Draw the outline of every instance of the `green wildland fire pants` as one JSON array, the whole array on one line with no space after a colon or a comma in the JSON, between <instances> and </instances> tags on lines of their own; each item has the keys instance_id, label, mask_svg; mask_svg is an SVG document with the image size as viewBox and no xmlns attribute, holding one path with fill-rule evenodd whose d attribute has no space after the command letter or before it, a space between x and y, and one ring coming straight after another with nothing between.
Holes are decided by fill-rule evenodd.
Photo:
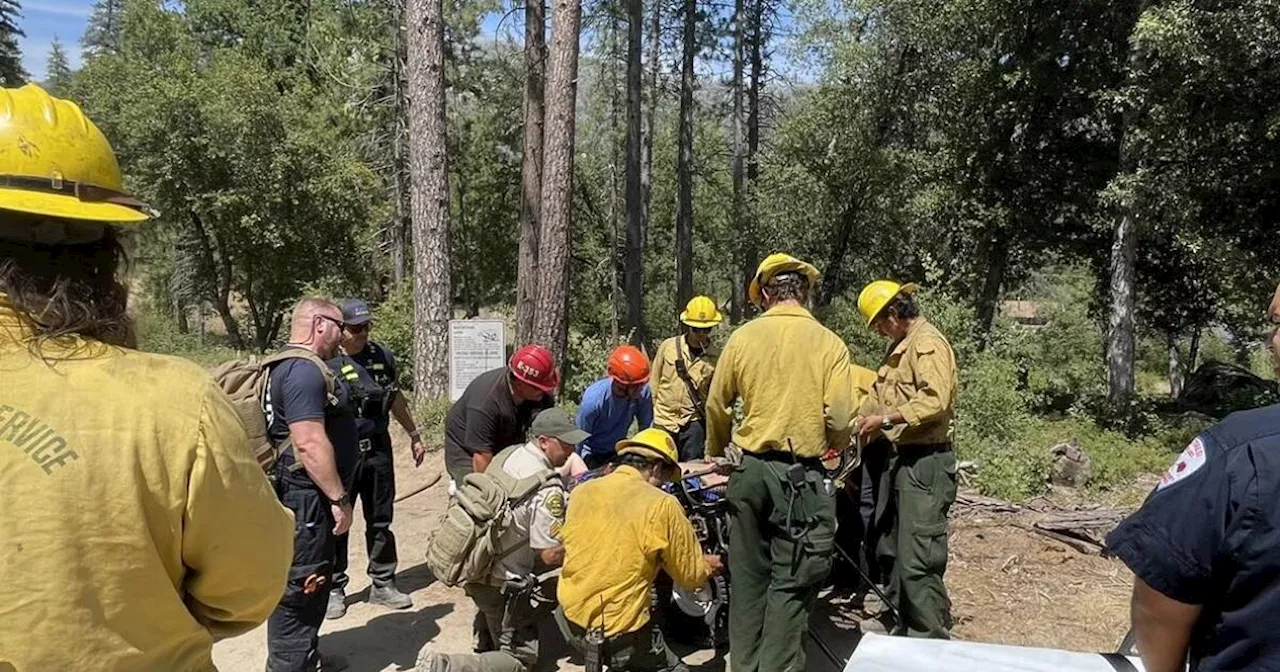
<instances>
[{"instance_id":1,"label":"green wildland fire pants","mask_svg":"<svg viewBox=\"0 0 1280 672\"><path fill-rule=\"evenodd\" d=\"M878 524L891 524L890 531L879 541L878 552L884 564L892 567L886 593L898 608L902 620L896 633L914 637L948 639L951 625L950 603L943 580L948 558L948 512L957 495L956 459L948 444L928 446L900 446L884 474L876 516Z\"/></svg>"},{"instance_id":2,"label":"green wildland fire pants","mask_svg":"<svg viewBox=\"0 0 1280 672\"><path fill-rule=\"evenodd\" d=\"M730 550L728 567L732 582L732 598L729 605L730 666L733 672L801 672L805 667L809 619L820 585L830 571L834 549L836 507L834 491L816 460L803 460L789 478L788 471L795 463L790 455L778 453L746 454L740 469L731 476L726 494L730 510Z\"/></svg>"}]
</instances>

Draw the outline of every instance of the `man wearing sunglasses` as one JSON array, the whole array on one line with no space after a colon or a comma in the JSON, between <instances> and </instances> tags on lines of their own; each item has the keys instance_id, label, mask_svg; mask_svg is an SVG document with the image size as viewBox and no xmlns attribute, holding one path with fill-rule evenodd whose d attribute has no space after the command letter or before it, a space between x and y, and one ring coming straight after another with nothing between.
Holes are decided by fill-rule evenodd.
<instances>
[{"instance_id":1,"label":"man wearing sunglasses","mask_svg":"<svg viewBox=\"0 0 1280 672\"><path fill-rule=\"evenodd\" d=\"M426 450L405 398L398 390L396 365L391 351L369 339L374 319L366 302L356 299L342 301L343 327L340 351L329 363L336 376L348 383L359 429L359 456L349 485L353 499L361 500L366 527L367 569L372 585L368 602L395 609L405 609L413 606L410 597L397 589L394 578L398 560L394 534L390 531L395 493L395 473L389 426L392 415L410 437L414 466L421 466ZM336 619L345 616L349 535L343 534L337 538L333 582L325 618Z\"/></svg>"}]
</instances>

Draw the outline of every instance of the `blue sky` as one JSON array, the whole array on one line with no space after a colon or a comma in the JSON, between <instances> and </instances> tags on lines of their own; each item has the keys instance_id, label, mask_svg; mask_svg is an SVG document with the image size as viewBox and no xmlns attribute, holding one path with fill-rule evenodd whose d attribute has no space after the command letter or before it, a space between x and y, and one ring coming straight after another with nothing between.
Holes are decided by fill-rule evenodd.
<instances>
[{"instance_id":1,"label":"blue sky","mask_svg":"<svg viewBox=\"0 0 1280 672\"><path fill-rule=\"evenodd\" d=\"M93 0L20 0L22 8L20 24L26 35L20 42L24 65L33 78L39 82L44 76L48 54L55 36L66 46L71 66L75 68L79 66L80 58L79 40L84 30L93 5Z\"/></svg>"}]
</instances>

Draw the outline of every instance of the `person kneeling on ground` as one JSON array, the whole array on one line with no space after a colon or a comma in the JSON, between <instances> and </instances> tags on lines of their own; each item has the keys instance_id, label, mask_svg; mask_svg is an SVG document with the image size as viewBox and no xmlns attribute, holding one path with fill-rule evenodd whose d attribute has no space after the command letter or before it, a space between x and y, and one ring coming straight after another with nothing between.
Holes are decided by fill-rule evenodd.
<instances>
[{"instance_id":1,"label":"person kneeling on ground","mask_svg":"<svg viewBox=\"0 0 1280 672\"><path fill-rule=\"evenodd\" d=\"M531 428L532 440L527 443L510 447L499 453L486 469L486 475L499 474L501 479L512 482L539 476L546 481L534 494L513 507L509 524L499 537L496 560L488 583L469 583L464 586L467 593L474 601L498 650L471 654L442 654L426 648L420 653L416 672L527 672L533 669L538 657L537 609L531 608L530 598L538 587L533 575L541 568L560 566L564 556L560 535L565 520L566 500L564 479L559 473L578 444L589 436L578 429L569 415L557 407L540 412L534 419Z\"/></svg>"},{"instance_id":2,"label":"person kneeling on ground","mask_svg":"<svg viewBox=\"0 0 1280 672\"><path fill-rule=\"evenodd\" d=\"M650 618L651 592L657 572L661 569L688 590L696 590L724 568L720 556L703 554L693 528L678 501L658 487L680 476L676 446L668 433L652 427L616 444L619 466L610 474L576 487L563 533L565 559L558 595L561 607L555 615L567 641L576 649L585 652L587 631L604 631L601 659L611 670L684 672L687 668L668 647Z\"/></svg>"}]
</instances>

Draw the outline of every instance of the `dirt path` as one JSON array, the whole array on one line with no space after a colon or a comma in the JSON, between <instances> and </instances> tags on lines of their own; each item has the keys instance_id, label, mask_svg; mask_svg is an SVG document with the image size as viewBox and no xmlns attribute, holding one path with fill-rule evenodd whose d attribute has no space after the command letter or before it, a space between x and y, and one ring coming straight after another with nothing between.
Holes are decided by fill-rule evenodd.
<instances>
[{"instance_id":1,"label":"dirt path","mask_svg":"<svg viewBox=\"0 0 1280 672\"><path fill-rule=\"evenodd\" d=\"M1036 537L1011 525L1008 516L962 516L953 522L947 581L956 618L955 637L968 640L1091 651L1112 651L1125 632L1131 575L1118 561L1083 555L1050 540ZM346 656L352 672L411 671L420 648L429 643L445 652L469 652L474 607L461 589L448 588L435 582L423 563L423 544L447 498L445 478L437 485L397 505L394 528L400 557L399 587L413 597L414 608L395 612L366 604L369 582L365 573L364 524L359 513L352 528L350 606L344 619L324 622L321 650ZM225 672L262 671L266 655L264 626L241 637L219 643L214 650L214 663ZM395 441L398 490L407 493L442 468L440 451L431 454L421 469L414 469L402 434ZM815 625L839 656L849 655L857 633L838 619L830 621L815 618ZM545 647L541 670L582 670L568 656L563 643L551 639ZM723 671L725 662L712 651L680 651L694 670ZM809 670L834 670L822 652L811 644Z\"/></svg>"}]
</instances>

